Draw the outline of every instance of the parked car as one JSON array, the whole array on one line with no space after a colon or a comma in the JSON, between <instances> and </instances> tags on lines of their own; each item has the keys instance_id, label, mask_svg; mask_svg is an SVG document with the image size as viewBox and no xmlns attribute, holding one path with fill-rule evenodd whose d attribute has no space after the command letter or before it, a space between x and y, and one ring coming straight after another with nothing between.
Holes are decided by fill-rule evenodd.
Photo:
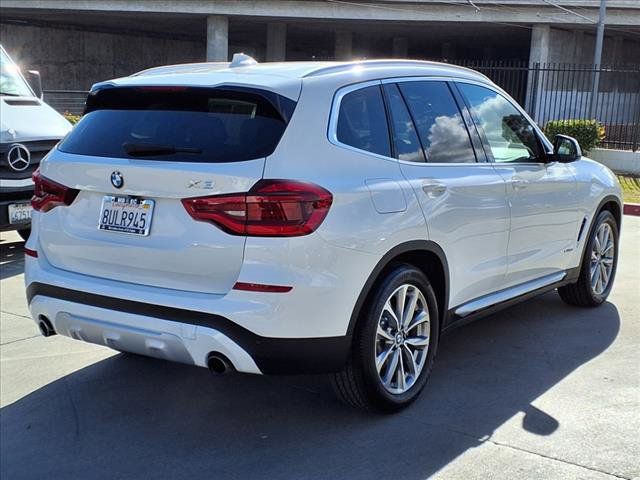
<instances>
[{"instance_id":1,"label":"parked car","mask_svg":"<svg viewBox=\"0 0 640 480\"><path fill-rule=\"evenodd\" d=\"M0 93L1 117L0 142L0 231L15 230L26 240L29 235L32 208L30 202L33 191L33 183L31 177L41 160L58 141L70 130L71 126L65 119L42 100L42 91L39 72L33 71L27 72L31 85L26 81L19 68L0 44Z\"/></svg>"},{"instance_id":2,"label":"parked car","mask_svg":"<svg viewBox=\"0 0 640 480\"><path fill-rule=\"evenodd\" d=\"M440 63L395 60L348 63L258 63L240 54L230 64L197 64L159 68L95 85L88 96L86 113L71 133L47 155L35 176L33 233L26 246L26 287L31 313L45 337L56 333L120 350L206 367L217 373L233 370L258 374L331 372L337 392L351 405L393 412L414 400L428 380L443 331L556 287L562 299L575 306L596 307L607 299L615 277L621 216L620 187L609 169L582 156L576 140L559 135L552 145L528 115L501 89L476 71Z\"/></svg>"}]
</instances>

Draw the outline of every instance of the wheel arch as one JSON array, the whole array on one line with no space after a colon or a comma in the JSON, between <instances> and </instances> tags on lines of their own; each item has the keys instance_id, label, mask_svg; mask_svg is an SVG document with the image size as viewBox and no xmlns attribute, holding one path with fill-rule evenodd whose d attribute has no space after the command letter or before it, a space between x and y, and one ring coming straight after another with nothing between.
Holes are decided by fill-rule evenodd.
<instances>
[{"instance_id":1,"label":"wheel arch","mask_svg":"<svg viewBox=\"0 0 640 480\"><path fill-rule=\"evenodd\" d=\"M586 249L588 242L596 226L596 221L599 215L603 211L610 211L616 220L618 228L618 233L620 233L623 209L620 199L614 195L606 195L599 203L590 222L589 227L585 236L580 257L580 262L578 266L570 271L567 280L570 282L577 281L578 276L586 254Z\"/></svg>"},{"instance_id":2,"label":"wheel arch","mask_svg":"<svg viewBox=\"0 0 640 480\"><path fill-rule=\"evenodd\" d=\"M622 219L622 207L618 198L612 195L604 198L600 203L598 209L594 218L601 212L606 210L610 211L616 220L617 225L620 230Z\"/></svg>"},{"instance_id":3,"label":"wheel arch","mask_svg":"<svg viewBox=\"0 0 640 480\"><path fill-rule=\"evenodd\" d=\"M352 335L360 318L363 308L367 301L374 292L377 286L384 279L384 274L399 263L405 263L413 265L423 271L428 277L437 296L440 321L440 329L442 330L447 322L449 295L449 269L445 253L439 245L432 241L424 240L415 240L399 244L386 253L373 269L359 295L351 315L347 334Z\"/></svg>"}]
</instances>

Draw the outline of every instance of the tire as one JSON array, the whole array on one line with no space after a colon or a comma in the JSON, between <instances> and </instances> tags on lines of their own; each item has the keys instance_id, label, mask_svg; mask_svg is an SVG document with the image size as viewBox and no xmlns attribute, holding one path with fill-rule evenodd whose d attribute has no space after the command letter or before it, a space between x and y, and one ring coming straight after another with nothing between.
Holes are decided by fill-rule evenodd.
<instances>
[{"instance_id":1,"label":"tire","mask_svg":"<svg viewBox=\"0 0 640 480\"><path fill-rule=\"evenodd\" d=\"M27 241L29 237L31 232L31 228L27 228L23 229L17 230L17 232L22 239L26 242Z\"/></svg>"},{"instance_id":2,"label":"tire","mask_svg":"<svg viewBox=\"0 0 640 480\"><path fill-rule=\"evenodd\" d=\"M587 242L580 267L580 272L577 282L558 288L558 292L562 300L568 304L581 307L597 307L606 301L614 282L617 268L619 245L619 232L617 223L611 212L604 210L597 217ZM609 275L600 278L607 278L606 285L594 286L592 282L592 261L597 261L596 269L607 262L611 261L611 269ZM609 230L614 255L610 255L610 250L601 254L603 250L607 248L608 242L600 248L601 253L594 255L594 251L599 248L600 241L599 232Z\"/></svg>"},{"instance_id":3,"label":"tire","mask_svg":"<svg viewBox=\"0 0 640 480\"><path fill-rule=\"evenodd\" d=\"M400 264L390 270L369 297L356 326L351 355L344 370L333 375L332 379L334 388L338 396L349 405L370 411L393 412L404 408L414 401L427 383L436 357L439 335L439 315L436 296L427 277L421 271L410 265ZM409 328L398 332L394 319L385 307L388 303L392 310L398 309L398 300L405 290L407 302L417 297L416 309L406 317ZM379 373L376 367L376 359L386 358ZM387 327L382 337L378 329L379 324ZM405 371L397 369L404 367L405 362L408 366ZM409 312L411 303L405 303ZM401 378L406 382L402 386ZM419 344L427 343L426 347ZM386 384L382 377L386 377Z\"/></svg>"}]
</instances>

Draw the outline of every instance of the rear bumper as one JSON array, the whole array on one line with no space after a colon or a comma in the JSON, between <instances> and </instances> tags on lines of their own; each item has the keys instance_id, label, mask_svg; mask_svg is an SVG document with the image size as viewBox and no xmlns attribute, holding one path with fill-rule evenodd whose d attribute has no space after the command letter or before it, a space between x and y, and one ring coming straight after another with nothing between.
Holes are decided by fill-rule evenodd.
<instances>
[{"instance_id":1,"label":"rear bumper","mask_svg":"<svg viewBox=\"0 0 640 480\"><path fill-rule=\"evenodd\" d=\"M205 367L209 354L215 352L224 354L238 371L249 373L279 374L320 373L340 370L346 362L351 342L351 336L311 338L274 338L259 336L219 315L116 298L35 282L27 286L27 297L31 313L36 322L43 315L50 320L57 333L76 339L107 346L116 349Z\"/></svg>"},{"instance_id":2,"label":"rear bumper","mask_svg":"<svg viewBox=\"0 0 640 480\"><path fill-rule=\"evenodd\" d=\"M237 281L294 286L288 293L266 293L231 290L223 294L178 290L85 275L55 267L49 261L47 252L56 246L45 248L41 245L39 213L35 212L33 230L26 247L37 252L38 258L25 257L25 280L32 316L46 315L60 334L82 339L74 330L86 330L86 341L112 346L118 333L124 339L122 330L143 329L149 332L137 338L128 333L126 343L115 348L168 358L204 366L210 353L216 351L225 355L239 371L258 373L321 373L341 370L346 363L351 347L350 319L360 291L377 260L376 256L348 249L334 248L315 235L291 239L252 238L245 248L245 258ZM146 346L163 334L175 335L191 358L186 358L171 337L163 349Z\"/></svg>"}]
</instances>

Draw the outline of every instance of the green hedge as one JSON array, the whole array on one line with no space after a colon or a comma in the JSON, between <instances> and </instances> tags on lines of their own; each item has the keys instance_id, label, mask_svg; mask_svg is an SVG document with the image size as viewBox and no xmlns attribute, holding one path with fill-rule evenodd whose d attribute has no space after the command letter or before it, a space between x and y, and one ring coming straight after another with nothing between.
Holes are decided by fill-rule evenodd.
<instances>
[{"instance_id":1,"label":"green hedge","mask_svg":"<svg viewBox=\"0 0 640 480\"><path fill-rule=\"evenodd\" d=\"M576 139L580 145L585 155L600 143L605 138L605 127L596 120L588 120L572 119L570 120L558 120L548 122L544 128L545 134L552 142L556 134L562 134L570 136Z\"/></svg>"},{"instance_id":2,"label":"green hedge","mask_svg":"<svg viewBox=\"0 0 640 480\"><path fill-rule=\"evenodd\" d=\"M82 115L75 115L67 111L65 111L62 115L73 125L74 125L80 120L81 116Z\"/></svg>"}]
</instances>

